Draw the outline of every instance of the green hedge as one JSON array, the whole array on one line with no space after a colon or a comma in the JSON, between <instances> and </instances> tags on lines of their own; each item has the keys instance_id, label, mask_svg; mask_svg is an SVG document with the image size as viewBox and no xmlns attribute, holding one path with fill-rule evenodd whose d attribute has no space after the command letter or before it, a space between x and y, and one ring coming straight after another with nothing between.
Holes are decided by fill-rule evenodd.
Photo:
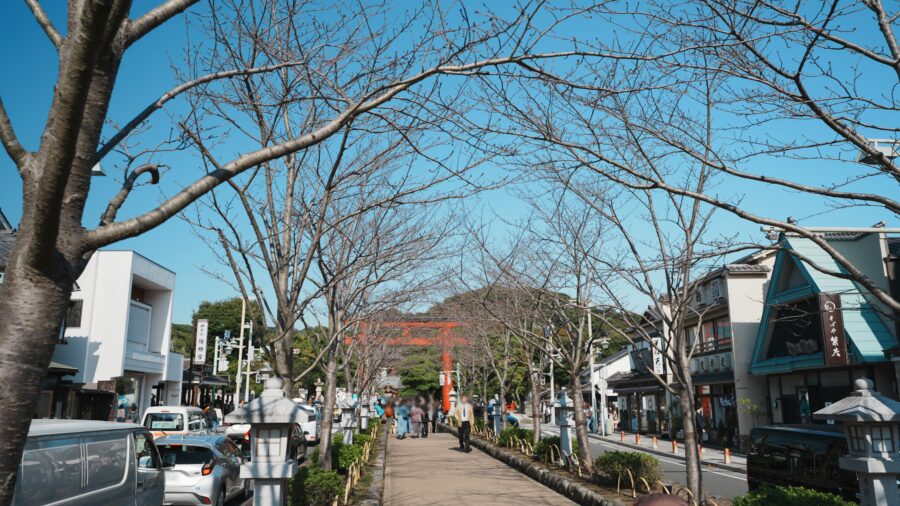
<instances>
[{"instance_id":1,"label":"green hedge","mask_svg":"<svg viewBox=\"0 0 900 506\"><path fill-rule=\"evenodd\" d=\"M543 461L546 459L550 451L551 446L555 445L555 446L559 447L561 440L559 436L550 436L542 439L534 448L534 455L536 459ZM555 457L555 450L554 455Z\"/></svg>"},{"instance_id":2,"label":"green hedge","mask_svg":"<svg viewBox=\"0 0 900 506\"><path fill-rule=\"evenodd\" d=\"M734 498L732 506L853 506L854 503L846 501L839 496L802 487L781 487L763 486L754 491Z\"/></svg>"},{"instance_id":3,"label":"green hedge","mask_svg":"<svg viewBox=\"0 0 900 506\"><path fill-rule=\"evenodd\" d=\"M355 435L353 445L346 445L340 440L334 440L332 443L332 466L335 470L346 471L354 461L362 457L362 443L357 444ZM313 451L308 458L309 461L314 463L318 462L318 459L320 447Z\"/></svg>"},{"instance_id":4,"label":"green hedge","mask_svg":"<svg viewBox=\"0 0 900 506\"><path fill-rule=\"evenodd\" d=\"M630 470L636 482L642 477L651 485L658 480L661 480L663 476L660 462L654 457L646 453L618 451L603 452L594 462L594 468L613 479L617 479L620 473L625 469Z\"/></svg>"},{"instance_id":5,"label":"green hedge","mask_svg":"<svg viewBox=\"0 0 900 506\"><path fill-rule=\"evenodd\" d=\"M507 446L510 440L514 437L528 441L531 441L534 431L511 426L507 426L502 430L498 436L500 446Z\"/></svg>"},{"instance_id":6,"label":"green hedge","mask_svg":"<svg viewBox=\"0 0 900 506\"><path fill-rule=\"evenodd\" d=\"M342 494L345 486L344 478L335 471L325 471L315 465L301 467L297 475L290 479L288 486L289 493L288 506L331 506L335 496Z\"/></svg>"}]
</instances>

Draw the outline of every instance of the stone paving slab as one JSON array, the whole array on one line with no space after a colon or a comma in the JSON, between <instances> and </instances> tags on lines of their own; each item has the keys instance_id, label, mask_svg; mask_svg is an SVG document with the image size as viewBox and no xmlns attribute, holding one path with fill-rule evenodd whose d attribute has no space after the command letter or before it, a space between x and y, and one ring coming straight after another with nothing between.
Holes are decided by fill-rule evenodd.
<instances>
[{"instance_id":1,"label":"stone paving slab","mask_svg":"<svg viewBox=\"0 0 900 506\"><path fill-rule=\"evenodd\" d=\"M401 441L391 437L388 441L384 496L385 506L459 505L497 505L520 504L532 506L537 505L574 505L575 503L495 459L474 448L469 454L458 451L458 441L454 436L444 433L436 433L422 439L407 438Z\"/></svg>"}]
</instances>

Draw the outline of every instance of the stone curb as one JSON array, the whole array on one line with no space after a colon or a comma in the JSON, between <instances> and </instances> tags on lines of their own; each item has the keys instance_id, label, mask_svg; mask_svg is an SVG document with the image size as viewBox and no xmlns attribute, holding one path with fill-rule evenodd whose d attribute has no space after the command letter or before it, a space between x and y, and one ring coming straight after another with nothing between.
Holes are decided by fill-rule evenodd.
<instances>
[{"instance_id":1,"label":"stone curb","mask_svg":"<svg viewBox=\"0 0 900 506\"><path fill-rule=\"evenodd\" d=\"M370 463L372 475L372 480L364 496L359 500L357 504L365 506L380 506L383 502L383 494L385 485L386 459L387 453L386 449L388 433L388 426L383 426L380 437L376 440L376 446L373 450L378 453L374 460Z\"/></svg>"},{"instance_id":2,"label":"stone curb","mask_svg":"<svg viewBox=\"0 0 900 506\"><path fill-rule=\"evenodd\" d=\"M471 438L471 445L492 457L502 462L582 506L624 506L622 502L605 498L601 495L566 477L539 466L528 460L502 450L501 448L477 438ZM445 424L439 422L438 427L440 431L451 433L458 437L457 430Z\"/></svg>"},{"instance_id":3,"label":"stone curb","mask_svg":"<svg viewBox=\"0 0 900 506\"><path fill-rule=\"evenodd\" d=\"M672 458L683 461L687 461L684 456L667 452L661 450L644 447L625 442L611 440L594 436L593 438L599 441L616 445L643 452L650 453ZM701 461L702 466L706 467L719 469L742 473L746 473L746 468L730 464L724 464Z\"/></svg>"}]
</instances>

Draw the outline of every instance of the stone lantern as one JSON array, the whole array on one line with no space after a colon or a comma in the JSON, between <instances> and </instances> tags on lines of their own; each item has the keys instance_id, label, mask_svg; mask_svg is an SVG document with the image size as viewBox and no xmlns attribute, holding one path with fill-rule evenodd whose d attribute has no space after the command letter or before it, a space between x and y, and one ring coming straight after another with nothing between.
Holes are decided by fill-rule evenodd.
<instances>
[{"instance_id":1,"label":"stone lantern","mask_svg":"<svg viewBox=\"0 0 900 506\"><path fill-rule=\"evenodd\" d=\"M356 427L356 409L358 404L356 400L344 400L336 403L336 408L340 410L339 426L343 432L343 444L353 444L353 434Z\"/></svg>"},{"instance_id":2,"label":"stone lantern","mask_svg":"<svg viewBox=\"0 0 900 506\"><path fill-rule=\"evenodd\" d=\"M260 397L226 415L225 422L231 424L250 424L251 461L243 464L240 470L240 478L254 480L253 506L265 506L286 504L286 480L297 473L297 468L290 445L290 433L295 424L300 423L305 420L305 414L294 402L284 396L282 378L274 377L266 381L265 388Z\"/></svg>"},{"instance_id":3,"label":"stone lantern","mask_svg":"<svg viewBox=\"0 0 900 506\"><path fill-rule=\"evenodd\" d=\"M368 427L371 410L370 409L370 402L362 402L360 405L360 428L365 431Z\"/></svg>"},{"instance_id":4,"label":"stone lantern","mask_svg":"<svg viewBox=\"0 0 900 506\"><path fill-rule=\"evenodd\" d=\"M562 388L558 395L557 401L554 405L554 409L556 424L559 428L560 438L560 449L563 454L567 456L572 454L571 439L569 434L570 428L575 427L572 419L573 413L573 408L571 400L568 396L566 388Z\"/></svg>"},{"instance_id":5,"label":"stone lantern","mask_svg":"<svg viewBox=\"0 0 900 506\"><path fill-rule=\"evenodd\" d=\"M884 397L873 389L873 382L867 379L859 379L854 382L855 391L849 396L814 413L815 419L837 420L843 423L849 451L849 455L840 458L840 468L856 473L860 485L861 502L862 506L900 506L900 492L897 487L900 474L900 402Z\"/></svg>"},{"instance_id":6,"label":"stone lantern","mask_svg":"<svg viewBox=\"0 0 900 506\"><path fill-rule=\"evenodd\" d=\"M494 432L499 434L502 428L502 424L503 408L502 403L499 398L499 395L495 394L493 408L491 414L493 421Z\"/></svg>"}]
</instances>

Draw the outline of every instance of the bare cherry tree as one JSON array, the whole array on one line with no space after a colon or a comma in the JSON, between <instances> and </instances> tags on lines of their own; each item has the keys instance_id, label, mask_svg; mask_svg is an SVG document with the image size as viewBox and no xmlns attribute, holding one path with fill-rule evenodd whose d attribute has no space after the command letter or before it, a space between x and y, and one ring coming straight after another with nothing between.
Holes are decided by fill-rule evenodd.
<instances>
[{"instance_id":1,"label":"bare cherry tree","mask_svg":"<svg viewBox=\"0 0 900 506\"><path fill-rule=\"evenodd\" d=\"M325 213L328 225L316 244L316 271L310 279L322 294L322 309L309 317L322 316L318 346L321 352L326 380L323 410L326 414L333 411L339 371L344 368L348 385L353 385L351 367L354 361L376 358L359 355L365 347L379 344L365 339L361 341L350 339L359 333L360 324L373 320L377 325L378 317L391 309L399 309L419 301L435 285L434 264L445 255L444 241L452 229L452 214L433 200L443 198L434 188L419 195L410 195L403 186L396 185L396 173L375 173L360 176L356 184L336 193L334 202ZM330 416L322 419L319 462L326 469L332 465L330 454L332 431ZM368 370L379 368L384 364L369 364ZM418 197L420 204L410 203Z\"/></svg>"},{"instance_id":2,"label":"bare cherry tree","mask_svg":"<svg viewBox=\"0 0 900 506\"><path fill-rule=\"evenodd\" d=\"M274 160L306 150L338 134L360 116L376 117L393 106L411 117L428 117L435 128L447 126L442 120L467 109L451 98L462 94L445 95L436 78L443 75L465 76L484 68L579 55L580 51L539 52L539 42L554 29L554 20L542 27L533 18L543 5L538 3L513 12L509 18L452 13L436 2L405 10L354 4L322 5L313 0L292 20L301 36L282 52L251 47L257 54L252 67L229 68L229 57L220 58L216 44L192 43L187 49L203 73L184 77L185 82L153 100L128 121L110 122L109 109L121 63L129 48L155 29L195 4L198 0L167 0L133 18L129 0L104 0L70 3L65 31L56 28L37 0L28 0L35 19L59 54L58 72L38 151L30 151L20 142L5 108L0 102L0 141L22 178L24 202L21 221L0 294L0 396L5 409L0 419L6 429L0 461L0 505L11 501L21 454L42 379L50 361L73 284L94 252L101 247L145 233L165 222L223 183ZM160 176L162 151L147 151L146 163L125 164L137 168L123 175L122 189L112 197L96 228L85 227L84 207L91 189L91 169L100 161L111 167L121 141L142 130L155 113L190 90L253 85L245 76L290 69L284 78L310 81L307 93L292 95L284 106L306 103L326 104L317 110L328 112L306 128L245 149L242 144L216 145L212 138L229 128L210 131L211 124L190 136L206 143L210 153L203 156L212 166L184 186ZM208 17L250 20L252 38L279 27L280 20L270 15L270 7L297 2L210 2ZM160 204L120 220L119 215L141 176L168 187ZM192 128L194 114L203 115L213 107L189 110L176 123ZM227 110L236 105L223 102L220 106ZM247 137L261 136L256 127ZM124 125L105 130L107 123Z\"/></svg>"}]
</instances>

